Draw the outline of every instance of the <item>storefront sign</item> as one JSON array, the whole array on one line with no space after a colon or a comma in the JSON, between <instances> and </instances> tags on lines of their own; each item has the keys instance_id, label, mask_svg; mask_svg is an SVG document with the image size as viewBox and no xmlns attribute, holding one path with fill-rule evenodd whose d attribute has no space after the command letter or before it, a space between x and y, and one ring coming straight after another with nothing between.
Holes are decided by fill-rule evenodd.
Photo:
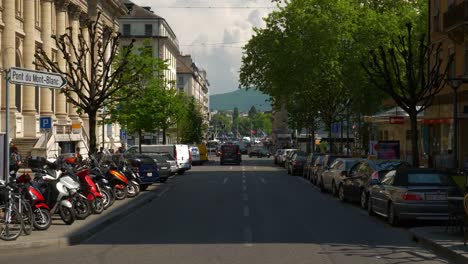
<instances>
[{"instance_id":1,"label":"storefront sign","mask_svg":"<svg viewBox=\"0 0 468 264\"><path fill-rule=\"evenodd\" d=\"M452 121L452 119L448 118L444 118L442 119L425 119L421 120L421 123L424 124L450 124Z\"/></svg>"},{"instance_id":2,"label":"storefront sign","mask_svg":"<svg viewBox=\"0 0 468 264\"><path fill-rule=\"evenodd\" d=\"M81 123L72 123L72 133L75 134L80 134L81 132Z\"/></svg>"},{"instance_id":3,"label":"storefront sign","mask_svg":"<svg viewBox=\"0 0 468 264\"><path fill-rule=\"evenodd\" d=\"M400 142L398 141L379 141L378 144L378 151L377 155L378 159L400 159Z\"/></svg>"},{"instance_id":4,"label":"storefront sign","mask_svg":"<svg viewBox=\"0 0 468 264\"><path fill-rule=\"evenodd\" d=\"M391 116L393 117L389 117L389 123L392 124L404 124L405 120L404 121L404 117L400 116Z\"/></svg>"}]
</instances>

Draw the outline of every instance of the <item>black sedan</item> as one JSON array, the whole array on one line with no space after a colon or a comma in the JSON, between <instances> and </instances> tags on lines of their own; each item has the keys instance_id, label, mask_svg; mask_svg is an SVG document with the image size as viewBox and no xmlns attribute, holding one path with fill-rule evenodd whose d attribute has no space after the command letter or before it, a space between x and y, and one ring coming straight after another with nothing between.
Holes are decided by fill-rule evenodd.
<instances>
[{"instance_id":1,"label":"black sedan","mask_svg":"<svg viewBox=\"0 0 468 264\"><path fill-rule=\"evenodd\" d=\"M448 197L463 197L461 191L451 177L449 173L443 171L431 169L412 168L404 169L392 170L381 177L372 179L369 191L368 206L368 212L370 216L376 213L387 218L390 225L398 225L400 221L409 219L428 220L447 220L449 214ZM462 209L462 203L458 204Z\"/></svg>"},{"instance_id":2,"label":"black sedan","mask_svg":"<svg viewBox=\"0 0 468 264\"><path fill-rule=\"evenodd\" d=\"M307 159L307 153L300 151L296 151L292 156L289 161L289 165L287 166L288 172L288 174L295 175L302 175L303 173L303 169Z\"/></svg>"},{"instance_id":3,"label":"black sedan","mask_svg":"<svg viewBox=\"0 0 468 264\"><path fill-rule=\"evenodd\" d=\"M408 162L400 160L373 160L365 159L353 166L350 170L348 176L343 179L342 188L339 188L338 192L338 196L341 201L359 201L362 208L366 209L367 207L369 188L372 178L379 178L390 170L407 167L412 167Z\"/></svg>"}]
</instances>

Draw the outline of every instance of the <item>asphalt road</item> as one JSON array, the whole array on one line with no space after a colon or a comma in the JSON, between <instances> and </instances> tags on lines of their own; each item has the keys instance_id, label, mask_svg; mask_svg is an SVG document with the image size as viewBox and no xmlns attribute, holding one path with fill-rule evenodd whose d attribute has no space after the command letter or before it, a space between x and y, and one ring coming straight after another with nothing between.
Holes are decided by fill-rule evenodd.
<instances>
[{"instance_id":1,"label":"asphalt road","mask_svg":"<svg viewBox=\"0 0 468 264\"><path fill-rule=\"evenodd\" d=\"M153 263L175 264L254 263L316 264L335 263L358 264L399 263L447 263L410 240L408 232L403 228L392 228L384 220L370 217L356 206L342 203L328 195L321 193L310 184L299 177L288 176L282 168L273 166L271 159L245 158L241 166L212 164L194 167L191 171L168 181L169 189L157 199L100 232L80 245L57 250L37 251L27 251L20 255L1 255L1 263L80 263Z\"/></svg>"}]
</instances>

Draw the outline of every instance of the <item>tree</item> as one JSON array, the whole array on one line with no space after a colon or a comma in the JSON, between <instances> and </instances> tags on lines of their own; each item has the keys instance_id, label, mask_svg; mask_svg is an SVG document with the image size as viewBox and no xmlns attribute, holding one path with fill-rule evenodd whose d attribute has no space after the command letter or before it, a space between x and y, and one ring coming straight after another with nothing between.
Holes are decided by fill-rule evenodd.
<instances>
[{"instance_id":1,"label":"tree","mask_svg":"<svg viewBox=\"0 0 468 264\"><path fill-rule=\"evenodd\" d=\"M248 114L249 118L254 118L256 115L257 114L257 110L256 110L255 106L251 106L250 111L249 109Z\"/></svg>"},{"instance_id":2,"label":"tree","mask_svg":"<svg viewBox=\"0 0 468 264\"><path fill-rule=\"evenodd\" d=\"M144 69L144 74L140 80L138 89L138 93L135 93L131 96L114 103L109 107L112 121L119 123L127 132L133 134L137 133L140 140L139 148L141 153L141 145L143 133L155 133L159 124L158 116L160 115L161 108L160 104L163 103L157 101L161 94L164 93L167 86L167 82L162 74L167 68L167 64L162 60L158 58L154 58L150 50L145 44L130 56L129 64L142 65L153 65ZM124 89L116 93L117 97L125 97L121 94L128 91Z\"/></svg>"},{"instance_id":3,"label":"tree","mask_svg":"<svg viewBox=\"0 0 468 264\"><path fill-rule=\"evenodd\" d=\"M158 112L159 112L156 116L156 126L163 131L163 144L167 144L167 130L175 125L184 117L186 109L186 105L185 94L181 93L180 94L174 89L167 87L163 88L153 99L158 108Z\"/></svg>"},{"instance_id":4,"label":"tree","mask_svg":"<svg viewBox=\"0 0 468 264\"><path fill-rule=\"evenodd\" d=\"M191 98L187 98L187 109L184 116L180 122L181 134L181 142L184 144L199 144L203 139L204 132L205 130L203 122L204 121L200 106L199 106L193 97L189 97Z\"/></svg>"},{"instance_id":5,"label":"tree","mask_svg":"<svg viewBox=\"0 0 468 264\"><path fill-rule=\"evenodd\" d=\"M407 37L400 36L398 42L394 42L391 48L385 49L382 45L377 49L371 51L368 60L362 63L362 65L368 75L370 80L376 87L389 95L395 102L399 106L409 115L411 127L411 138L413 162L414 166L419 167L419 159L417 115L429 107L433 102L435 97L441 90L445 84L448 69L453 59L453 54L449 59L444 70L442 69L441 48L441 44L432 47L428 46L426 37L423 34L415 44L414 40L414 36L411 23L407 23ZM430 67L428 67L428 62L432 55L435 59Z\"/></svg>"},{"instance_id":6,"label":"tree","mask_svg":"<svg viewBox=\"0 0 468 264\"><path fill-rule=\"evenodd\" d=\"M234 127L236 124L236 122L239 116L239 112L238 107L235 107L233 111L233 115L232 120L233 118L232 122Z\"/></svg>"},{"instance_id":7,"label":"tree","mask_svg":"<svg viewBox=\"0 0 468 264\"><path fill-rule=\"evenodd\" d=\"M102 30L100 21L101 13L99 12L95 21L89 21L86 26L87 38L78 32L73 33L73 28L69 27L66 33L60 36L52 36L60 56L63 56L66 65L62 68L40 45L36 52L35 57L37 66L51 72L60 73L66 77L68 84L61 91L66 97L68 101L76 107L78 112L83 112L89 115L89 124L90 152L94 153L96 149L96 136L97 114L107 101L124 99L115 97L116 93L120 90L132 87L137 83L147 65L142 64L138 65L130 64L129 60L133 47L133 41L124 51L120 52L120 33ZM135 92L130 89L122 95L126 97L131 95ZM129 72L133 74L124 74Z\"/></svg>"}]
</instances>

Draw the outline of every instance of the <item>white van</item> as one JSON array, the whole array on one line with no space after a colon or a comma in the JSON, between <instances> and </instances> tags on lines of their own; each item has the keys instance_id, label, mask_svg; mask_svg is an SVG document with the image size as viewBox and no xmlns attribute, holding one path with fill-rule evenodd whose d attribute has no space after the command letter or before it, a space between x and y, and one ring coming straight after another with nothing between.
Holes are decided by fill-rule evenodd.
<instances>
[{"instance_id":1,"label":"white van","mask_svg":"<svg viewBox=\"0 0 468 264\"><path fill-rule=\"evenodd\" d=\"M191 160L192 160L188 145L178 144L171 144L169 145L142 145L142 154L149 153L155 153L166 152L172 155L176 159L177 163L178 174L183 174L187 170L191 170ZM125 152L129 154L139 153L138 146L132 146Z\"/></svg>"}]
</instances>

